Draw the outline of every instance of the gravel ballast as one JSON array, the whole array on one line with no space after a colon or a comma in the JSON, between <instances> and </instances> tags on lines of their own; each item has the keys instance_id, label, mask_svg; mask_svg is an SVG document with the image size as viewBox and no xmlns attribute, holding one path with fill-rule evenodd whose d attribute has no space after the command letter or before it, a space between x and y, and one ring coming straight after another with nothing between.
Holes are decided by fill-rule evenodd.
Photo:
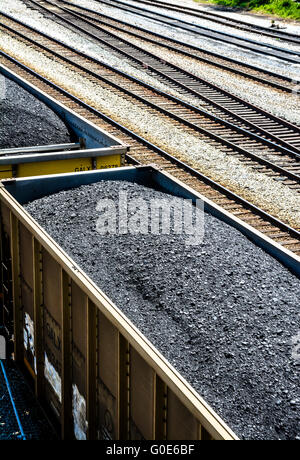
<instances>
[{"instance_id":1,"label":"gravel ballast","mask_svg":"<svg viewBox=\"0 0 300 460\"><path fill-rule=\"evenodd\" d=\"M4 376L0 367L0 440L15 440L19 439L21 433L20 433L18 425L15 418L12 405L10 400L9 395L4 377Z\"/></svg>"},{"instance_id":2,"label":"gravel ballast","mask_svg":"<svg viewBox=\"0 0 300 460\"><path fill-rule=\"evenodd\" d=\"M262 36L259 32L249 29L249 31L239 30L236 28L221 24L211 19L198 18L192 15L180 13L180 12L169 10L169 11L164 8L159 7L159 6L143 4L146 11L161 14L189 23L189 25L195 25L218 32L223 32L231 35L234 37L242 39L248 39L256 41L262 44L269 44L284 49L299 51L299 45L282 42L275 38L264 36ZM125 1L128 5L133 7L140 6L136 1Z\"/></svg>"},{"instance_id":3,"label":"gravel ballast","mask_svg":"<svg viewBox=\"0 0 300 460\"><path fill-rule=\"evenodd\" d=\"M288 63L274 57L260 55L248 50L243 50L235 45L222 43L206 37L196 36L192 32L184 31L174 27L165 24L161 24L153 20L120 10L121 9L106 6L94 0L73 0L72 3L109 15L117 19L125 20L133 26L138 25L151 31L156 32L181 41L184 43L195 45L205 50L216 52L222 55L250 64L254 64L263 68L269 70L289 76L298 80L299 78L299 65Z\"/></svg>"},{"instance_id":4,"label":"gravel ballast","mask_svg":"<svg viewBox=\"0 0 300 460\"><path fill-rule=\"evenodd\" d=\"M295 34L300 35L300 26L298 21L286 18L275 18L274 16L259 12L249 11L245 9L240 10L236 8L232 8L212 3L210 4L205 2L195 2L195 0L167 0L166 4L167 3L171 3L175 5L182 5L191 7L200 11L206 11L218 14L226 18L230 18L247 22L251 25L257 25L262 26L268 28L271 26L271 20L276 19L276 23L279 23L280 27L284 27L284 31Z\"/></svg>"},{"instance_id":5,"label":"gravel ballast","mask_svg":"<svg viewBox=\"0 0 300 460\"><path fill-rule=\"evenodd\" d=\"M10 360L5 360L3 362L11 390L26 440L55 440L57 436L37 402L35 396L23 375L14 362ZM21 434L12 405L3 373L0 367L0 440L20 440Z\"/></svg>"},{"instance_id":6,"label":"gravel ballast","mask_svg":"<svg viewBox=\"0 0 300 460\"><path fill-rule=\"evenodd\" d=\"M254 245L236 230L209 215L205 214L205 236L200 246L186 246L184 235L101 235L95 230L100 213L95 209L100 199L109 198L118 201L120 189L128 193L128 200L141 197L148 202L152 199L169 199L167 195L146 187L125 182L105 182L55 194L27 204L26 209L163 354L242 439L295 439L300 437L300 389L299 385L300 365L293 353L293 337L299 333L299 279L269 255Z\"/></svg>"},{"instance_id":7,"label":"gravel ballast","mask_svg":"<svg viewBox=\"0 0 300 460\"><path fill-rule=\"evenodd\" d=\"M269 87L267 92L265 87L252 81L248 81L238 75L214 67L184 56L179 56L175 53L135 38L119 31L117 34L135 44L184 69L188 69L197 76L206 80L260 107L276 116L282 117L295 124L300 124L300 119L298 106L299 102L295 95L285 94ZM201 102L191 96L179 94L156 76L140 66L135 66L127 59L115 53L103 45L98 44L94 41L58 24L36 11L30 10L21 0L15 0L8 4L1 6L2 10L32 26L42 31L46 31L51 36L64 42L69 45L74 47L87 54L119 69L159 89L180 97L193 104L201 107ZM85 5L86 0L80 0L80 4L84 2L83 6L88 6L96 11L102 8L98 2L90 1ZM289 76L296 81L299 80L299 71L295 73L290 73ZM182 38L184 42L188 41L188 37ZM155 30L155 25L147 28ZM291 70L293 66L289 65L287 69ZM181 38L174 35L175 39ZM116 11L115 15L121 14Z\"/></svg>"},{"instance_id":8,"label":"gravel ballast","mask_svg":"<svg viewBox=\"0 0 300 460\"><path fill-rule=\"evenodd\" d=\"M283 118L295 124L300 125L299 101L295 94L286 94L280 91L269 88L267 89L261 84L251 81L246 81L238 76L232 76L231 72L216 69L210 66L205 65L194 59L186 57L139 39L132 37L124 32L118 32L119 36L126 39L132 43L164 59L168 62L184 69L188 69L193 74L237 96L248 102L257 106L276 116ZM200 102L197 102L198 107Z\"/></svg>"},{"instance_id":9,"label":"gravel ballast","mask_svg":"<svg viewBox=\"0 0 300 460\"><path fill-rule=\"evenodd\" d=\"M298 226L300 219L300 198L298 193L277 180L255 170L237 158L222 151L222 146L215 147L210 145L204 137L197 133L189 133L182 127L177 127L172 120L162 117L160 113L118 94L97 82L83 76L3 33L0 48L3 46L9 53L44 76L133 131L158 146L195 167L204 174L226 186L236 193L291 225Z\"/></svg>"},{"instance_id":10,"label":"gravel ballast","mask_svg":"<svg viewBox=\"0 0 300 460\"><path fill-rule=\"evenodd\" d=\"M54 112L41 102L14 82L5 78L0 73L0 83L1 87L0 96L0 149L66 143L70 143L70 136L65 125Z\"/></svg>"}]
</instances>

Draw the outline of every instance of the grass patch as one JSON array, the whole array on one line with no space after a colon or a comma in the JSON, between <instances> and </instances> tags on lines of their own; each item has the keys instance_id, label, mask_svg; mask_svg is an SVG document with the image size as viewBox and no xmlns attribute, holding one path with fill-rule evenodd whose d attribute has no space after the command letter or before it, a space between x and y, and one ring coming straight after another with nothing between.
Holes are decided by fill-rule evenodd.
<instances>
[{"instance_id":1,"label":"grass patch","mask_svg":"<svg viewBox=\"0 0 300 460\"><path fill-rule=\"evenodd\" d=\"M300 4L292 0L227 0L211 0L205 3L213 3L226 6L231 7L256 11L277 16L283 18L288 18L300 21ZM203 2L203 0L199 0L200 3Z\"/></svg>"}]
</instances>

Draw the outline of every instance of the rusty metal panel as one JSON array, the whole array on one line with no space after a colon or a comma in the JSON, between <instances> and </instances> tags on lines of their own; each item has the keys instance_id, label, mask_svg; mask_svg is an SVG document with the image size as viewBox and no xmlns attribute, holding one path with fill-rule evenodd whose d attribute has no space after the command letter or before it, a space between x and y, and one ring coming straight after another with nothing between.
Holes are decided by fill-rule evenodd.
<instances>
[{"instance_id":1,"label":"rusty metal panel","mask_svg":"<svg viewBox=\"0 0 300 460\"><path fill-rule=\"evenodd\" d=\"M61 296L62 292L61 285L61 272L59 264L53 259L44 248L42 252L43 258L43 278L48 281L44 283L44 335L45 367L45 380L46 378L45 393L46 399L49 403L57 416L60 417L62 392L61 386L62 370L62 322L61 307L62 301Z\"/></svg>"},{"instance_id":2,"label":"rusty metal panel","mask_svg":"<svg viewBox=\"0 0 300 460\"><path fill-rule=\"evenodd\" d=\"M23 328L23 319L21 299L20 270L20 258L19 235L19 221L15 215L11 212L10 215L10 244L11 256L12 278L12 297L13 305L14 327L14 359L20 363L24 361L24 351Z\"/></svg>"},{"instance_id":3,"label":"rusty metal panel","mask_svg":"<svg viewBox=\"0 0 300 460\"><path fill-rule=\"evenodd\" d=\"M167 440L194 440L198 439L198 428L199 430L198 422L172 391L168 389L168 398L167 421Z\"/></svg>"},{"instance_id":4,"label":"rusty metal panel","mask_svg":"<svg viewBox=\"0 0 300 460\"><path fill-rule=\"evenodd\" d=\"M88 303L87 328L87 420L88 424L87 437L88 440L97 440L97 428L96 424L97 410L97 344L98 322L98 314L96 305L89 300Z\"/></svg>"},{"instance_id":5,"label":"rusty metal panel","mask_svg":"<svg viewBox=\"0 0 300 460\"><path fill-rule=\"evenodd\" d=\"M41 400L43 399L44 389L44 366L43 333L43 294L42 261L42 253L41 246L33 236L33 269L34 287L33 291L34 297L34 318L35 338L34 342L35 348L36 365L35 392L37 398Z\"/></svg>"},{"instance_id":6,"label":"rusty metal panel","mask_svg":"<svg viewBox=\"0 0 300 460\"><path fill-rule=\"evenodd\" d=\"M33 307L33 290L34 286L33 269L33 239L31 233L20 223L20 264L21 286L22 304L25 311L29 314L32 321L34 316Z\"/></svg>"},{"instance_id":7,"label":"rusty metal panel","mask_svg":"<svg viewBox=\"0 0 300 460\"><path fill-rule=\"evenodd\" d=\"M86 439L87 429L87 318L88 298L78 286L72 281L72 368L72 394L73 396L72 409L75 439L83 440Z\"/></svg>"},{"instance_id":8,"label":"rusty metal panel","mask_svg":"<svg viewBox=\"0 0 300 460\"><path fill-rule=\"evenodd\" d=\"M97 384L98 412L98 438L105 440L113 440L118 439L119 434L118 421L118 391L119 369L119 334L117 329L103 314L99 312L98 315L98 361Z\"/></svg>"},{"instance_id":9,"label":"rusty metal panel","mask_svg":"<svg viewBox=\"0 0 300 460\"><path fill-rule=\"evenodd\" d=\"M3 203L1 201L1 212L2 226L4 231L8 236L10 233L10 211L8 207Z\"/></svg>"},{"instance_id":10,"label":"rusty metal panel","mask_svg":"<svg viewBox=\"0 0 300 460\"><path fill-rule=\"evenodd\" d=\"M73 381L78 387L80 393L86 397L87 386L86 377L87 346L87 301L88 301L87 297L79 287L72 281L72 346L73 368Z\"/></svg>"},{"instance_id":11,"label":"rusty metal panel","mask_svg":"<svg viewBox=\"0 0 300 460\"><path fill-rule=\"evenodd\" d=\"M156 374L156 399L155 422L155 439L160 440L167 440L167 412L168 390L167 386L160 377Z\"/></svg>"},{"instance_id":12,"label":"rusty metal panel","mask_svg":"<svg viewBox=\"0 0 300 460\"><path fill-rule=\"evenodd\" d=\"M209 434L207 430L199 423L198 430L198 439L201 440L206 441L210 441L214 440L213 436Z\"/></svg>"},{"instance_id":13,"label":"rusty metal panel","mask_svg":"<svg viewBox=\"0 0 300 460\"><path fill-rule=\"evenodd\" d=\"M131 351L131 347L129 341L119 332L119 370L118 393L119 421L119 434L118 439L123 440L130 440L131 436L130 429L130 384L131 376L130 371Z\"/></svg>"},{"instance_id":14,"label":"rusty metal panel","mask_svg":"<svg viewBox=\"0 0 300 460\"><path fill-rule=\"evenodd\" d=\"M13 316L12 287L12 272L11 255L10 232L10 212L8 207L1 202L0 214L1 218L1 243L0 247L1 251L1 271L0 269L1 277L1 307L0 309L1 313L0 322L4 327L5 332L8 338L12 338L13 334L13 326L14 320Z\"/></svg>"},{"instance_id":15,"label":"rusty metal panel","mask_svg":"<svg viewBox=\"0 0 300 460\"><path fill-rule=\"evenodd\" d=\"M131 409L130 432L131 430L131 440L141 440L145 439L150 440L155 438L154 433L155 401L155 372L140 356L132 347L131 352L131 382L130 387L131 391L130 395Z\"/></svg>"},{"instance_id":16,"label":"rusty metal panel","mask_svg":"<svg viewBox=\"0 0 300 460\"><path fill-rule=\"evenodd\" d=\"M20 260L20 280L21 294L23 322L24 352L24 357L31 370L31 375L36 375L36 369L35 338L34 313L34 273L33 250L33 238L30 232L20 223L19 230Z\"/></svg>"},{"instance_id":17,"label":"rusty metal panel","mask_svg":"<svg viewBox=\"0 0 300 460\"><path fill-rule=\"evenodd\" d=\"M74 434L72 412L72 369L71 362L72 364L71 349L71 323L72 289L71 278L61 267L60 273L61 287L62 287L61 298L62 303L61 306L62 328L62 373L61 378L62 396L61 419L61 431L62 439L74 439Z\"/></svg>"}]
</instances>

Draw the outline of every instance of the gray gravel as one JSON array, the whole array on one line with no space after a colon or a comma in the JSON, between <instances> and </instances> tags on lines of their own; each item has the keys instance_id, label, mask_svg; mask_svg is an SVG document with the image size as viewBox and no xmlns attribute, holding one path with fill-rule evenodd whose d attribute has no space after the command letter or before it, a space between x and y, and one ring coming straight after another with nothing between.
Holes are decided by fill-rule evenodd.
<instances>
[{"instance_id":1,"label":"gray gravel","mask_svg":"<svg viewBox=\"0 0 300 460\"><path fill-rule=\"evenodd\" d=\"M33 392L20 370L12 360L5 360L3 363L5 367L5 371L7 376L21 423L23 429L27 440L50 440L54 441L58 438L37 401ZM7 440L19 440L21 436L11 402L2 370L0 368L0 441Z\"/></svg>"},{"instance_id":2,"label":"gray gravel","mask_svg":"<svg viewBox=\"0 0 300 460\"><path fill-rule=\"evenodd\" d=\"M184 5L199 9L199 11L206 11L216 13L225 17L226 18L231 18L244 21L252 25L256 24L265 27L269 28L271 24L271 20L275 18L275 17L271 15L267 15L262 13L233 8L215 4L207 4L203 2L196 2L193 0L168 0L167 3L172 3L176 5ZM298 22L290 19L276 18L276 21L277 25L279 22L280 27L284 27L284 31L300 35L300 26Z\"/></svg>"},{"instance_id":3,"label":"gray gravel","mask_svg":"<svg viewBox=\"0 0 300 460\"><path fill-rule=\"evenodd\" d=\"M279 41L278 39L265 36L262 36L259 32L249 29L249 31L241 30L225 25L216 22L212 19L205 18L198 18L192 15L184 14L170 10L169 11L165 9L158 6L152 5L144 5L146 11L159 13L179 20L180 21L184 21L189 23L189 25L197 25L202 27L206 27L207 29L211 29L215 32L224 32L230 34L234 37L251 39L259 42L262 44L271 44L280 48L284 49L299 51L299 45L287 43L283 41ZM125 1L128 5L136 7L137 6L141 6L135 1Z\"/></svg>"},{"instance_id":4,"label":"gray gravel","mask_svg":"<svg viewBox=\"0 0 300 460\"><path fill-rule=\"evenodd\" d=\"M37 220L164 355L242 439L295 439L300 437L300 364L293 353L292 338L298 334L300 325L299 304L299 279L274 259L251 243L237 231L209 215L205 219L205 240L199 247L187 247L183 236L174 235L164 236L145 235L101 236L95 230L99 213L95 209L100 198L118 199L120 188L127 191L129 199L139 197L147 200L169 196L148 188L125 182L104 182L63 192L29 203L25 207Z\"/></svg>"},{"instance_id":5,"label":"gray gravel","mask_svg":"<svg viewBox=\"0 0 300 460\"><path fill-rule=\"evenodd\" d=\"M133 25L137 25L158 33L177 39L189 44L195 45L209 51L216 52L222 55L236 59L242 62L253 64L272 71L286 75L298 80L299 72L299 65L294 65L283 61L274 57L260 55L249 50L243 50L235 45L227 44L193 34L192 32L184 31L166 24L159 23L150 19L135 15L134 13L129 13L122 10L105 5L93 0L73 0L72 3L92 9L95 11L100 12L131 23Z\"/></svg>"},{"instance_id":6,"label":"gray gravel","mask_svg":"<svg viewBox=\"0 0 300 460\"><path fill-rule=\"evenodd\" d=\"M7 79L0 75L1 90L0 95L0 149L42 145L66 143L70 142L70 136L64 123L48 107L15 83ZM3 91L3 80L5 83L5 91Z\"/></svg>"},{"instance_id":7,"label":"gray gravel","mask_svg":"<svg viewBox=\"0 0 300 460\"><path fill-rule=\"evenodd\" d=\"M220 148L210 145L197 133L193 134L180 127L176 126L173 121L162 117L161 114L126 98L90 79L84 77L36 51L20 42L3 33L1 39L7 52L36 69L44 76L115 120L156 145L201 171L204 174L219 182L239 195L292 226L299 226L300 218L300 194L285 185L280 181L275 180L271 177L254 169L249 165L232 155L228 155Z\"/></svg>"}]
</instances>

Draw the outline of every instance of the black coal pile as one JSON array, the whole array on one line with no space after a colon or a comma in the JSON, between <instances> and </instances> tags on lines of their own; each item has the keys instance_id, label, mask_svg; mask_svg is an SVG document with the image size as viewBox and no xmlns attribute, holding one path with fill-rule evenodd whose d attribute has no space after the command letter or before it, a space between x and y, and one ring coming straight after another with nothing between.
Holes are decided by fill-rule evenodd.
<instances>
[{"instance_id":1,"label":"black coal pile","mask_svg":"<svg viewBox=\"0 0 300 460\"><path fill-rule=\"evenodd\" d=\"M300 361L295 354L295 345L300 329L299 294L299 279L273 258L252 243L235 229L209 215L205 215L205 240L199 246L188 246L184 235L158 235L148 234L100 235L96 229L99 213L96 209L98 202L105 198L118 202L120 189L128 193L128 201L141 198L149 204L152 199L173 199L167 195L146 187L125 182L106 182L88 186L84 186L40 199L25 206L29 212L117 305L231 427L242 439L295 439L300 437Z\"/></svg>"},{"instance_id":2,"label":"black coal pile","mask_svg":"<svg viewBox=\"0 0 300 460\"><path fill-rule=\"evenodd\" d=\"M70 142L70 136L65 125L54 112L41 102L14 82L0 75L0 149L57 144Z\"/></svg>"}]
</instances>

